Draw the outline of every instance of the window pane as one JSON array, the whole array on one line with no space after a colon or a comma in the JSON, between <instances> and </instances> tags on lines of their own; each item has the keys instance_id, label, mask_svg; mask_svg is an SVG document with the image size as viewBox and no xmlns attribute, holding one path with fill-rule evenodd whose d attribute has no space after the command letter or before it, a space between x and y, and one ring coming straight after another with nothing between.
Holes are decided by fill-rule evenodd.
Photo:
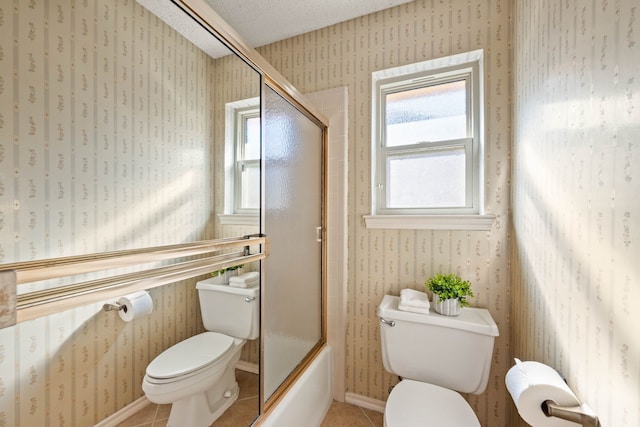
<instances>
[{"instance_id":1,"label":"window pane","mask_svg":"<svg viewBox=\"0 0 640 427\"><path fill-rule=\"evenodd\" d=\"M466 80L451 82L393 93L386 94L386 146L395 146L438 141L458 139L467 137L467 113Z\"/></svg>"},{"instance_id":2,"label":"window pane","mask_svg":"<svg viewBox=\"0 0 640 427\"><path fill-rule=\"evenodd\" d=\"M260 175L259 164L244 164L241 175L241 204L240 208L245 209L259 209Z\"/></svg>"},{"instance_id":3,"label":"window pane","mask_svg":"<svg viewBox=\"0 0 640 427\"><path fill-rule=\"evenodd\" d=\"M432 150L425 152L388 156L387 161L387 172L386 195L388 208L432 208L461 207L465 206L465 152L464 147L453 147L442 150Z\"/></svg>"},{"instance_id":4,"label":"window pane","mask_svg":"<svg viewBox=\"0 0 640 427\"><path fill-rule=\"evenodd\" d=\"M260 117L258 116L256 117L250 117L245 120L245 144L244 157L246 160L253 159L260 159Z\"/></svg>"}]
</instances>

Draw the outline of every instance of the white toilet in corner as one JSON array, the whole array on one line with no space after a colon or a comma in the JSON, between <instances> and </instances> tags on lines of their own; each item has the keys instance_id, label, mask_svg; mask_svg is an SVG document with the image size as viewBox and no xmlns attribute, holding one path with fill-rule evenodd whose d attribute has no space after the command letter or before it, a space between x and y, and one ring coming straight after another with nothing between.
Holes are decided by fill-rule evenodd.
<instances>
[{"instance_id":1,"label":"white toilet in corner","mask_svg":"<svg viewBox=\"0 0 640 427\"><path fill-rule=\"evenodd\" d=\"M207 331L178 343L161 353L148 365L142 385L143 390L150 401L160 404L173 404L167 426L172 427L188 427L210 426L237 398L239 389L235 377L235 366L240 357L241 349L247 339L256 339L259 335L259 286L248 288L242 288L213 284L213 278L196 283L203 322Z\"/></svg>"},{"instance_id":2,"label":"white toilet in corner","mask_svg":"<svg viewBox=\"0 0 640 427\"><path fill-rule=\"evenodd\" d=\"M431 311L429 315L408 312L398 310L399 297L386 295L378 307L377 314L380 320L382 355L385 370L398 376L402 379L392 390L385 406L384 427L481 427L473 410L458 392L480 394L485 390L488 381L495 338L498 334L498 328L487 309L465 307L459 316L453 317L444 316Z\"/></svg>"}]
</instances>

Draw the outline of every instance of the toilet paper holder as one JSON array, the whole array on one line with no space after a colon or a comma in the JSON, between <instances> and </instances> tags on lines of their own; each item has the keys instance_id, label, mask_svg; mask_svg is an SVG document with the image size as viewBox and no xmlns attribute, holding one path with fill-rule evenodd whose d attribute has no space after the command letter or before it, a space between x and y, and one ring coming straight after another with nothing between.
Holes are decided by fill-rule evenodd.
<instances>
[{"instance_id":1,"label":"toilet paper holder","mask_svg":"<svg viewBox=\"0 0 640 427\"><path fill-rule=\"evenodd\" d=\"M559 418L579 424L585 427L601 427L601 425L598 418L590 407L585 403L578 406L569 407L557 405L556 403L551 400L546 400L541 405L541 409L547 417L553 416Z\"/></svg>"},{"instance_id":2,"label":"toilet paper holder","mask_svg":"<svg viewBox=\"0 0 640 427\"><path fill-rule=\"evenodd\" d=\"M103 311L115 311L126 310L126 306L124 305L119 304L115 303L105 303L103 306Z\"/></svg>"}]
</instances>

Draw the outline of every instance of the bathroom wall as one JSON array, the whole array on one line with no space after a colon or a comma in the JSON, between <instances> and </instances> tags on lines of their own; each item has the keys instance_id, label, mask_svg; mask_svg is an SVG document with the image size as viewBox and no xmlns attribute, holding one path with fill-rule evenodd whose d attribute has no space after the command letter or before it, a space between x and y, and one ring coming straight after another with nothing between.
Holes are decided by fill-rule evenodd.
<instances>
[{"instance_id":1,"label":"bathroom wall","mask_svg":"<svg viewBox=\"0 0 640 427\"><path fill-rule=\"evenodd\" d=\"M213 160L214 181L213 185L214 193L214 213L225 213L225 194L226 176L225 151L226 103L260 97L260 75L236 55L228 55L214 60L209 68L209 80L217 90L211 92L213 109L213 122L219 124L225 124L213 128L214 155ZM255 219L255 225L221 221L220 216L216 215L212 219L214 223L214 238L228 238L254 234L259 232L258 218ZM243 346L240 360L252 364L257 368L259 361L259 339L249 341ZM249 271L259 271L259 262L244 267Z\"/></svg>"},{"instance_id":2,"label":"bathroom wall","mask_svg":"<svg viewBox=\"0 0 640 427\"><path fill-rule=\"evenodd\" d=\"M509 364L509 271L507 239L509 203L510 133L510 2L474 0L418 0L412 3L382 11L259 48L259 52L304 94L346 85L348 91L348 165L348 253L349 259L347 291L346 388L348 393L386 401L389 386L398 380L384 371L381 360L378 323L374 310L385 293L397 294L404 287L424 289L423 282L436 272L456 272L473 281L477 297L472 304L489 308L502 333L496 342L490 381L486 393L468 398L484 426L505 426L509 407L503 379ZM370 213L370 99L371 71L472 50L485 48L485 115L486 119L485 186L487 211L497 216L491 231L405 230L370 230L365 228L362 216Z\"/></svg>"},{"instance_id":3,"label":"bathroom wall","mask_svg":"<svg viewBox=\"0 0 640 427\"><path fill-rule=\"evenodd\" d=\"M640 133L640 6L636 0L605 1L597 0L562 2L529 0L516 2L514 18L514 125L512 267L511 356L543 362L562 372L579 398L588 403L600 418L602 426L640 426L640 335L637 330L640 319L640 198L640 144L638 140ZM507 425L526 426L515 417Z\"/></svg>"},{"instance_id":4,"label":"bathroom wall","mask_svg":"<svg viewBox=\"0 0 640 427\"><path fill-rule=\"evenodd\" d=\"M24 1L0 0L0 263L134 247L174 243L211 237L211 136L209 58L131 0L60 0ZM152 316L129 323L120 322L115 312L101 312L101 303L70 310L0 330L0 426L91 426L143 395L140 384L147 364L161 350L200 331L198 300L192 284L183 282L150 291L156 304Z\"/></svg>"}]
</instances>

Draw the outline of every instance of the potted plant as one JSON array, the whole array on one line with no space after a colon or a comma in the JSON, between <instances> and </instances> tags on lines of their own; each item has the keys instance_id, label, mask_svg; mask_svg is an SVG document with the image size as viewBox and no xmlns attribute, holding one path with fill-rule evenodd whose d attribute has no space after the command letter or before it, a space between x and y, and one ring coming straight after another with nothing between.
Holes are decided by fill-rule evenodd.
<instances>
[{"instance_id":1,"label":"potted plant","mask_svg":"<svg viewBox=\"0 0 640 427\"><path fill-rule=\"evenodd\" d=\"M432 292L434 308L436 312L442 314L450 316L455 316L459 315L462 307L469 306L469 303L465 297L473 297L474 295L471 289L471 283L454 274L449 274L445 275L437 274L430 278L425 282L425 286Z\"/></svg>"},{"instance_id":2,"label":"potted plant","mask_svg":"<svg viewBox=\"0 0 640 427\"><path fill-rule=\"evenodd\" d=\"M212 277L216 278L214 284L228 284L231 277L238 275L238 270L244 268L244 263L239 265L230 267L217 270L211 273Z\"/></svg>"},{"instance_id":3,"label":"potted plant","mask_svg":"<svg viewBox=\"0 0 640 427\"><path fill-rule=\"evenodd\" d=\"M213 284L220 285L225 284L224 281L224 274L225 270L224 268L219 270L214 271L210 274L214 279Z\"/></svg>"}]
</instances>

